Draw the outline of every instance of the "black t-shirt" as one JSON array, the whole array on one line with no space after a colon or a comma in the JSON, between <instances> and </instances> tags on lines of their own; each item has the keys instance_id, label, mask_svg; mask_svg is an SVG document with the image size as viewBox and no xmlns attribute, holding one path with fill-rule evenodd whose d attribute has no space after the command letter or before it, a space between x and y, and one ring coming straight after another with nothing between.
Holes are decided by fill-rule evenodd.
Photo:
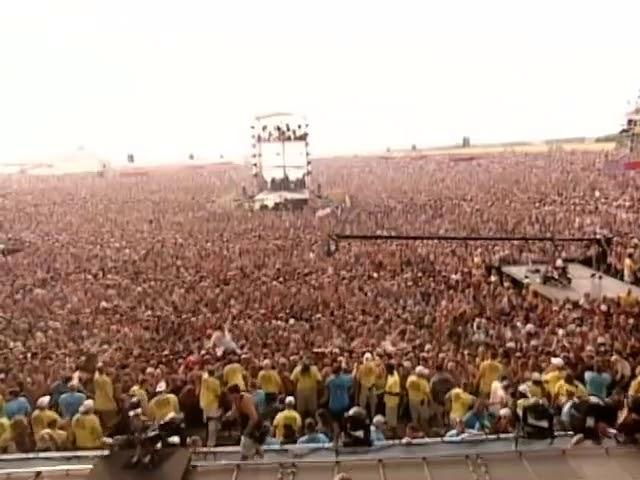
<instances>
[{"instance_id":1,"label":"black t-shirt","mask_svg":"<svg viewBox=\"0 0 640 480\"><path fill-rule=\"evenodd\" d=\"M605 401L599 401L596 399L590 398L577 401L572 407L570 411L570 426L572 431L577 434L583 434L588 438L593 436L597 436L596 427L598 423L605 423L611 427L615 426L617 419L618 409L613 405Z\"/></svg>"}]
</instances>

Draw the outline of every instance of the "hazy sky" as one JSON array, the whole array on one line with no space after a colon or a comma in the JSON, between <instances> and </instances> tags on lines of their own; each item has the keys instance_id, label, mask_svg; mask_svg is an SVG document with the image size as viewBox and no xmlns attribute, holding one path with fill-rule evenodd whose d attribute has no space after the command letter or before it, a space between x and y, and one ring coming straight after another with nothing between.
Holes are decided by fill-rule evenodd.
<instances>
[{"instance_id":1,"label":"hazy sky","mask_svg":"<svg viewBox=\"0 0 640 480\"><path fill-rule=\"evenodd\" d=\"M638 38L640 0L535 0L362 1L356 0L227 1L205 0L7 0L0 3L0 162L63 153L80 145L114 159L123 159L129 150L141 158L184 158L190 152L205 156L246 153L250 143L250 121L255 114L273 110L305 113L311 125L311 146L314 153L381 149L386 146L433 145L455 143L468 134L474 142L601 134L617 130L628 102L640 87L640 42Z\"/></svg>"}]
</instances>

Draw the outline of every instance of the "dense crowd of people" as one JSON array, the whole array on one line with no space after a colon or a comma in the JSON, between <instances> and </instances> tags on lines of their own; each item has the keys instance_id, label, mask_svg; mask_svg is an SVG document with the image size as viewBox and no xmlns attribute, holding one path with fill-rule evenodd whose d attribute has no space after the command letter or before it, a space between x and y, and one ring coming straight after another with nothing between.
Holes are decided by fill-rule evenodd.
<instances>
[{"instance_id":1,"label":"dense crowd of people","mask_svg":"<svg viewBox=\"0 0 640 480\"><path fill-rule=\"evenodd\" d=\"M593 396L615 406L616 418L606 424L613 429L638 420L631 401L640 393L640 302L631 292L607 299L602 291L590 292L578 303L545 300L529 285L517 286L495 268L498 264L596 256L594 244L560 244L512 242L342 243L334 256L325 256L328 232L478 235L614 235L604 268L608 274L633 282L640 257L636 235L640 218L639 181L635 176L607 176L599 169L603 154L554 151L546 154L501 154L462 164L433 159L336 159L315 162L314 177L326 191L349 192L353 205L339 217L316 218L313 212L249 212L230 208L228 200L249 177L242 167L217 167L206 170L169 172L140 178L102 177L0 177L2 232L25 241L25 249L1 262L0 307L0 446L1 452L96 448L127 430L131 402L149 420L158 423L182 414L194 444L242 443L247 452L269 443L381 442L385 439L413 439L433 435L455 438L480 432L510 433L530 405L545 405L560 428L571 428L568 407Z\"/></svg>"}]
</instances>

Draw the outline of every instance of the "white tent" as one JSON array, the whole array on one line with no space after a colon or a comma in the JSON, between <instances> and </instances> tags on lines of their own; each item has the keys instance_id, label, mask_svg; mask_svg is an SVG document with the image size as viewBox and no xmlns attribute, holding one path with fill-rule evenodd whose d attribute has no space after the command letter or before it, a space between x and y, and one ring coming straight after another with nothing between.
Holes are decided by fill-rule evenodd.
<instances>
[{"instance_id":1,"label":"white tent","mask_svg":"<svg viewBox=\"0 0 640 480\"><path fill-rule=\"evenodd\" d=\"M23 172L30 175L59 175L89 173L103 173L111 168L110 162L94 153L83 148L80 148L75 151L55 157L49 161L29 164L23 168Z\"/></svg>"}]
</instances>

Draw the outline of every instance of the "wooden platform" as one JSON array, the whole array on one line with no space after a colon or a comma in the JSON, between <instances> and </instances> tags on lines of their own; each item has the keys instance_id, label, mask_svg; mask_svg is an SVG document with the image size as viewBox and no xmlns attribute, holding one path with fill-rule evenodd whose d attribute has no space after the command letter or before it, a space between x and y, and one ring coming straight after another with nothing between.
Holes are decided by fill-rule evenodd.
<instances>
[{"instance_id":1,"label":"wooden platform","mask_svg":"<svg viewBox=\"0 0 640 480\"><path fill-rule=\"evenodd\" d=\"M507 275L522 283L527 275L531 283L531 287L545 297L554 300L561 300L568 299L574 301L578 301L582 299L585 293L591 293L593 287L592 274L599 274L598 272L582 265L577 263L567 263L569 273L572 278L572 283L570 287L566 288L541 284L539 274L533 273L532 270L541 270L545 268L544 264L522 265L514 265L502 267L502 272ZM625 293L630 287L634 295L640 297L640 288L618 280L610 276L602 275L601 286L600 290L603 297L609 297L614 298Z\"/></svg>"}]
</instances>

